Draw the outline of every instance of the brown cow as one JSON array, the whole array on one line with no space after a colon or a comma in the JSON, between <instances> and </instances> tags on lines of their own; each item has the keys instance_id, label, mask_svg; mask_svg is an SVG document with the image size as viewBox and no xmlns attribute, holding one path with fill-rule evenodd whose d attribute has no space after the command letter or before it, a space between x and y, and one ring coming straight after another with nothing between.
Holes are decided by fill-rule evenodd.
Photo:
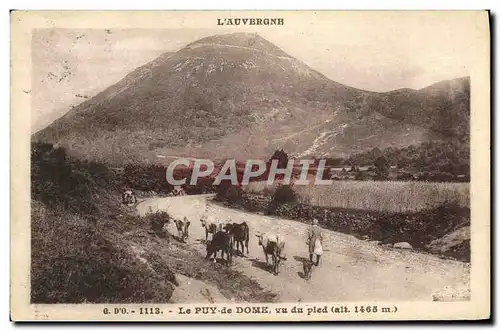
<instances>
[{"instance_id":1,"label":"brown cow","mask_svg":"<svg viewBox=\"0 0 500 331\"><path fill-rule=\"evenodd\" d=\"M276 276L279 272L279 268L281 260L286 260L284 253L285 240L283 236L278 234L267 234L257 233L256 235L259 239L258 244L263 247L263 249L266 261L266 265L269 265L268 255L271 255L272 259L272 270Z\"/></svg>"},{"instance_id":2,"label":"brown cow","mask_svg":"<svg viewBox=\"0 0 500 331\"><path fill-rule=\"evenodd\" d=\"M217 232L222 230L222 224L219 222L215 220L210 217L203 216L200 220L201 224L205 229L206 236L205 240L208 241L208 237L209 232L212 236Z\"/></svg>"},{"instance_id":3,"label":"brown cow","mask_svg":"<svg viewBox=\"0 0 500 331\"><path fill-rule=\"evenodd\" d=\"M234 223L230 223L226 224L225 228L226 232L227 232L233 236L233 243L236 243L236 251L241 253L241 255L244 255L245 249L245 246L247 254L249 254L249 248L248 250L249 242L249 228L247 222L240 223L242 224ZM240 249L240 245L241 247L241 252Z\"/></svg>"}]
</instances>

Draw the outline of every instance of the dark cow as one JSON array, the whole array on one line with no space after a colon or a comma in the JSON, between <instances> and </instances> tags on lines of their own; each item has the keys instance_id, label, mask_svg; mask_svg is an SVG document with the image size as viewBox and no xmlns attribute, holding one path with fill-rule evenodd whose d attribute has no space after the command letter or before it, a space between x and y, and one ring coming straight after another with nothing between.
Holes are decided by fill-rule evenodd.
<instances>
[{"instance_id":1,"label":"dark cow","mask_svg":"<svg viewBox=\"0 0 500 331\"><path fill-rule=\"evenodd\" d=\"M224 253L227 256L226 263L229 267L231 265L233 252L233 246L232 237L230 234L223 231L217 231L213 236L211 241L207 244L206 251L207 249L206 259L209 259L213 254L214 258L214 263L216 260L217 252L222 250L221 256L224 260Z\"/></svg>"},{"instance_id":2,"label":"dark cow","mask_svg":"<svg viewBox=\"0 0 500 331\"><path fill-rule=\"evenodd\" d=\"M279 272L279 267L282 260L286 260L284 253L285 240L284 237L278 234L267 234L257 233L256 235L259 239L258 243L262 246L264 253L266 261L266 265L269 265L268 256L271 255L272 259L272 264L273 272L276 276Z\"/></svg>"},{"instance_id":3,"label":"dark cow","mask_svg":"<svg viewBox=\"0 0 500 331\"><path fill-rule=\"evenodd\" d=\"M188 230L190 225L190 221L186 218L188 217L184 217L183 220L177 219L175 219L176 228L177 228L179 236L179 238L181 241L185 241L188 237L189 239L189 234Z\"/></svg>"},{"instance_id":4,"label":"dark cow","mask_svg":"<svg viewBox=\"0 0 500 331\"><path fill-rule=\"evenodd\" d=\"M226 224L225 229L227 232L233 236L233 243L236 243L236 251L242 253L240 254L244 256L245 248L248 255L250 250L248 249L249 243L249 228L247 223L245 222L240 224L236 223L232 223ZM241 245L241 251L239 250Z\"/></svg>"}]
</instances>

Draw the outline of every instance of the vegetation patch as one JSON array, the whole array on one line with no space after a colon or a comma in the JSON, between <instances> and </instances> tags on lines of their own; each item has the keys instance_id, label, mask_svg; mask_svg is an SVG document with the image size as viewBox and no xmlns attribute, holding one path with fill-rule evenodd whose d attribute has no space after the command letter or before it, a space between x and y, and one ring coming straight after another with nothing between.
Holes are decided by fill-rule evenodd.
<instances>
[{"instance_id":1,"label":"vegetation patch","mask_svg":"<svg viewBox=\"0 0 500 331\"><path fill-rule=\"evenodd\" d=\"M88 224L85 219L65 211L54 212L35 200L32 205L31 286L31 303L138 303L167 302L174 290L175 279L167 267L162 270L145 264L120 242L113 232L106 230L105 220L100 219L98 224Z\"/></svg>"}]
</instances>

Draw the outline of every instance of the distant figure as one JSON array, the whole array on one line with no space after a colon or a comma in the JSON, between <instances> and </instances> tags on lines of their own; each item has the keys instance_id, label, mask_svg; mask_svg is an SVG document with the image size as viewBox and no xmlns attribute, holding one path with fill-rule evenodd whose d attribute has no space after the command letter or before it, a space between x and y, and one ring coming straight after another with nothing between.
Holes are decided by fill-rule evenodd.
<instances>
[{"instance_id":1,"label":"distant figure","mask_svg":"<svg viewBox=\"0 0 500 331\"><path fill-rule=\"evenodd\" d=\"M185 194L185 193L182 187L180 186L175 186L172 192L172 196L184 196Z\"/></svg>"},{"instance_id":2,"label":"distant figure","mask_svg":"<svg viewBox=\"0 0 500 331\"><path fill-rule=\"evenodd\" d=\"M127 205L136 203L137 201L137 199L134 192L130 190L124 190L122 194L122 203Z\"/></svg>"},{"instance_id":3,"label":"distant figure","mask_svg":"<svg viewBox=\"0 0 500 331\"><path fill-rule=\"evenodd\" d=\"M307 239L307 243L309 247L309 260L313 263L313 255L316 255L317 259L315 265L318 266L320 261L321 256L323 253L323 249L322 244L323 240L322 229L318 224L318 220L314 219L311 226L308 231Z\"/></svg>"}]
</instances>

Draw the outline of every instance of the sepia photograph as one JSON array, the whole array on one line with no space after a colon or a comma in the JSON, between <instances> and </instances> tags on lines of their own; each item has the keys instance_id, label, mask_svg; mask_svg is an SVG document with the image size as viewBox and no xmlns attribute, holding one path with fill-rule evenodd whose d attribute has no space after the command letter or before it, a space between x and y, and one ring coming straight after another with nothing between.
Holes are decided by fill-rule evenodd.
<instances>
[{"instance_id":1,"label":"sepia photograph","mask_svg":"<svg viewBox=\"0 0 500 331\"><path fill-rule=\"evenodd\" d=\"M254 320L313 320L472 319L489 318L490 263L489 102L489 20L488 11L320 11L62 12L12 11L11 16L12 173L11 264L11 318L15 320Z\"/></svg>"}]
</instances>

